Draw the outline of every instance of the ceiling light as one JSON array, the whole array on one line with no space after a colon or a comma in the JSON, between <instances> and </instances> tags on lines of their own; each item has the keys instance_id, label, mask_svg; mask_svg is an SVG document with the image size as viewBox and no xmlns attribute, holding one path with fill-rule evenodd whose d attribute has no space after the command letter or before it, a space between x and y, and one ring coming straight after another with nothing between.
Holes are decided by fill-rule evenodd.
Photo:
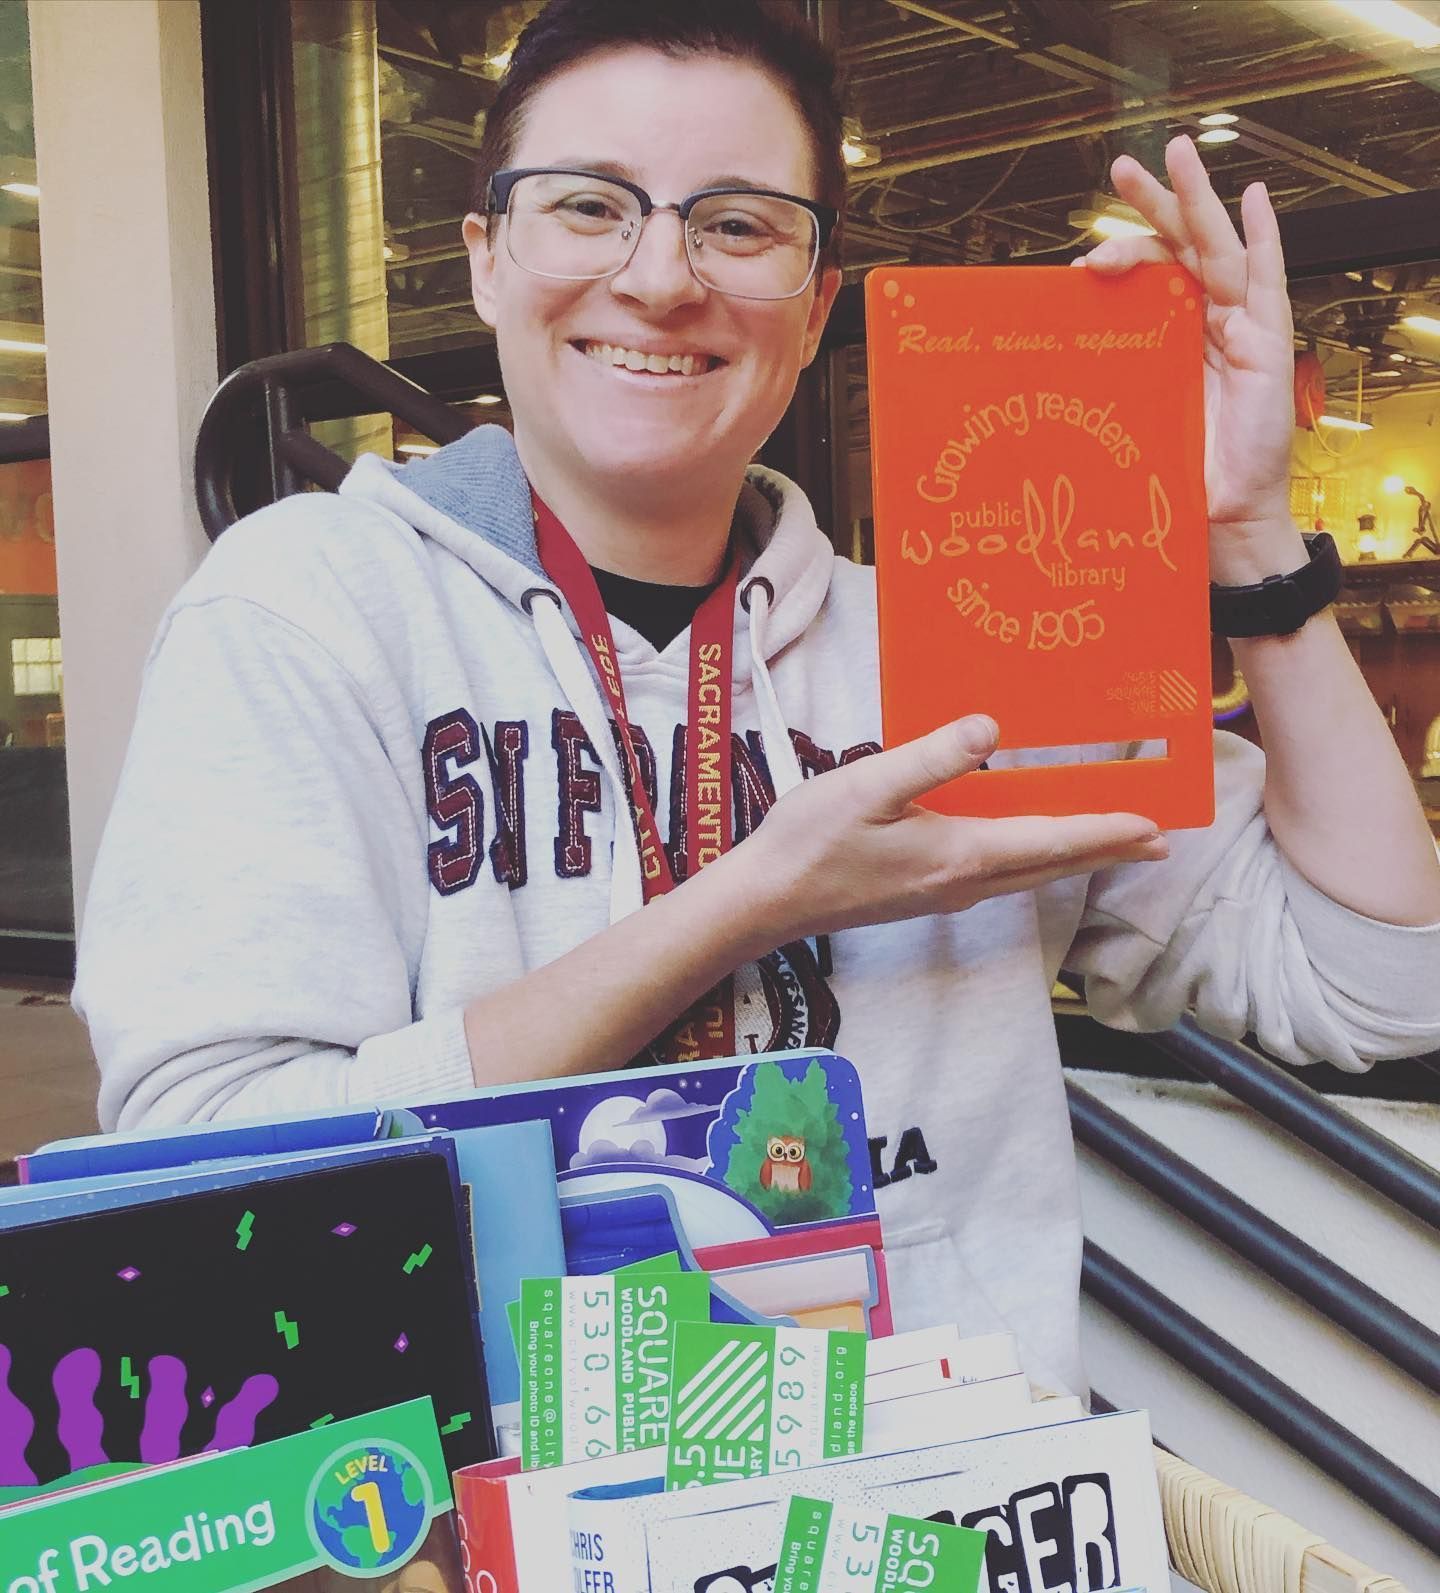
<instances>
[{"instance_id":1,"label":"ceiling light","mask_svg":"<svg viewBox=\"0 0 1440 1593\"><path fill-rule=\"evenodd\" d=\"M502 73L507 70L513 55L513 46L504 49L489 57L486 63L497 71Z\"/></svg>"},{"instance_id":2,"label":"ceiling light","mask_svg":"<svg viewBox=\"0 0 1440 1593\"><path fill-rule=\"evenodd\" d=\"M1403 353L1396 351L1390 353L1387 357L1391 362L1398 363L1409 363L1409 357Z\"/></svg>"},{"instance_id":3,"label":"ceiling light","mask_svg":"<svg viewBox=\"0 0 1440 1593\"><path fill-rule=\"evenodd\" d=\"M16 181L0 184L4 191L15 196L38 201L40 197L40 190L37 184Z\"/></svg>"},{"instance_id":4,"label":"ceiling light","mask_svg":"<svg viewBox=\"0 0 1440 1593\"><path fill-rule=\"evenodd\" d=\"M408 455L421 456L434 454L439 451L438 445L418 443L402 443L397 446L397 452Z\"/></svg>"},{"instance_id":5,"label":"ceiling light","mask_svg":"<svg viewBox=\"0 0 1440 1593\"><path fill-rule=\"evenodd\" d=\"M1225 111L1221 111L1208 114L1199 118L1199 125L1206 127L1221 127L1231 125L1239 120L1238 114Z\"/></svg>"},{"instance_id":6,"label":"ceiling light","mask_svg":"<svg viewBox=\"0 0 1440 1593\"><path fill-rule=\"evenodd\" d=\"M42 342L35 342L6 338L0 338L0 352L32 353L44 356L47 351L46 344Z\"/></svg>"},{"instance_id":7,"label":"ceiling light","mask_svg":"<svg viewBox=\"0 0 1440 1593\"><path fill-rule=\"evenodd\" d=\"M1369 379L1400 379L1404 373L1396 369L1380 368L1368 370L1367 375Z\"/></svg>"},{"instance_id":8,"label":"ceiling light","mask_svg":"<svg viewBox=\"0 0 1440 1593\"><path fill-rule=\"evenodd\" d=\"M1387 475L1382 482L1382 490L1388 494L1398 494L1403 491L1405 484L1404 479L1397 475Z\"/></svg>"},{"instance_id":9,"label":"ceiling light","mask_svg":"<svg viewBox=\"0 0 1440 1593\"><path fill-rule=\"evenodd\" d=\"M1223 127L1213 127L1204 132L1197 135L1197 142L1209 145L1223 144L1238 140L1240 136L1233 128Z\"/></svg>"},{"instance_id":10,"label":"ceiling light","mask_svg":"<svg viewBox=\"0 0 1440 1593\"><path fill-rule=\"evenodd\" d=\"M863 167L877 164L881 157L879 147L874 143L846 136L842 144L842 155L848 167Z\"/></svg>"},{"instance_id":11,"label":"ceiling light","mask_svg":"<svg viewBox=\"0 0 1440 1593\"><path fill-rule=\"evenodd\" d=\"M1360 271L1348 271L1344 273L1347 280L1358 282L1364 282L1364 273Z\"/></svg>"},{"instance_id":12,"label":"ceiling light","mask_svg":"<svg viewBox=\"0 0 1440 1593\"><path fill-rule=\"evenodd\" d=\"M1155 230L1144 222L1108 212L1104 212L1093 216L1088 224L1089 230L1103 238L1154 236Z\"/></svg>"},{"instance_id":13,"label":"ceiling light","mask_svg":"<svg viewBox=\"0 0 1440 1593\"><path fill-rule=\"evenodd\" d=\"M1330 0L1334 5L1351 16L1418 47L1424 49L1440 46L1440 28L1396 0Z\"/></svg>"},{"instance_id":14,"label":"ceiling light","mask_svg":"<svg viewBox=\"0 0 1440 1593\"><path fill-rule=\"evenodd\" d=\"M17 412L0 412L0 423L13 423L22 422L33 418L31 415Z\"/></svg>"},{"instance_id":15,"label":"ceiling light","mask_svg":"<svg viewBox=\"0 0 1440 1593\"><path fill-rule=\"evenodd\" d=\"M1408 315L1401 318L1401 325L1409 330L1434 335L1440 335L1440 318L1424 315Z\"/></svg>"},{"instance_id":16,"label":"ceiling light","mask_svg":"<svg viewBox=\"0 0 1440 1593\"><path fill-rule=\"evenodd\" d=\"M1318 424L1329 428L1357 432L1367 432L1373 428L1371 422L1340 416L1327 415L1318 416Z\"/></svg>"},{"instance_id":17,"label":"ceiling light","mask_svg":"<svg viewBox=\"0 0 1440 1593\"><path fill-rule=\"evenodd\" d=\"M471 401L480 406L491 406L498 405L504 402L502 395L491 393L481 393Z\"/></svg>"}]
</instances>

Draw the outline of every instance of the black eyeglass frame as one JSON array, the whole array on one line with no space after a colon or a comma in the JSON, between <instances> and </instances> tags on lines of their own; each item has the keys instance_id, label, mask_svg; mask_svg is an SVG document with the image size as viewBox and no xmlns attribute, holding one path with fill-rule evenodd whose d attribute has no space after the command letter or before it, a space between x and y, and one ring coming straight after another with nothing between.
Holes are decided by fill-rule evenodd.
<instances>
[{"instance_id":1,"label":"black eyeglass frame","mask_svg":"<svg viewBox=\"0 0 1440 1593\"><path fill-rule=\"evenodd\" d=\"M540 167L506 169L492 174L487 191L487 214L507 214L513 189L523 179L534 176L570 176L603 182L626 192L638 202L642 224L654 210L673 211L683 224L687 224L694 207L703 200L731 196L757 197L787 201L806 210L815 218L817 230L816 254L809 277L797 292L803 292L818 270L820 260L834 233L840 216L836 209L805 197L780 191L735 185L699 189L673 205L657 203L641 186L619 176L584 169ZM603 277L571 280L603 280Z\"/></svg>"}]
</instances>

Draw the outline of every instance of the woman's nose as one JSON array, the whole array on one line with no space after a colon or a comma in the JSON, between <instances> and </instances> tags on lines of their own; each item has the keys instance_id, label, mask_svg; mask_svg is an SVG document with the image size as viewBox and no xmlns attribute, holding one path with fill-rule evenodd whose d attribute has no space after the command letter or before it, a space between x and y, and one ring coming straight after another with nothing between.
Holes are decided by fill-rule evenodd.
<instances>
[{"instance_id":1,"label":"woman's nose","mask_svg":"<svg viewBox=\"0 0 1440 1593\"><path fill-rule=\"evenodd\" d=\"M641 231L635 250L627 264L609 280L616 292L653 307L668 308L703 300L708 290L696 277L690 265L685 238L686 223L673 211L656 208L640 223Z\"/></svg>"}]
</instances>

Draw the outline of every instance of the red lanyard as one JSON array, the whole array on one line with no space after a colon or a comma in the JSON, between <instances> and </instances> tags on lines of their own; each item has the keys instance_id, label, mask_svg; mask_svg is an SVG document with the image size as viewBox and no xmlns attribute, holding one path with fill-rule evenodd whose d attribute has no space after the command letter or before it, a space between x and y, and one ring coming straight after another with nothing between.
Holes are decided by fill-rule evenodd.
<instances>
[{"instance_id":1,"label":"red lanyard","mask_svg":"<svg viewBox=\"0 0 1440 1593\"><path fill-rule=\"evenodd\" d=\"M692 619L685 753L686 822L684 829L685 874L688 878L729 850L733 839L731 783L731 701L734 607L739 567L732 556L715 590L703 602ZM570 606L608 700L621 745L641 864L643 896L646 902L673 889L676 883L643 780L609 618L590 567L570 534L538 496L532 493L539 560ZM665 1048L680 1062L734 1054L733 982L728 979L706 996L665 1036Z\"/></svg>"}]
</instances>

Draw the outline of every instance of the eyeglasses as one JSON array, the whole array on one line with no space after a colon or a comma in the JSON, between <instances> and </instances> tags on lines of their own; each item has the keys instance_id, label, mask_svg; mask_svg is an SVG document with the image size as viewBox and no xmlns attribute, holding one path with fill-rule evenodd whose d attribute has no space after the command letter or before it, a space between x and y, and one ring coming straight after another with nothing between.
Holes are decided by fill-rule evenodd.
<instances>
[{"instance_id":1,"label":"eyeglasses","mask_svg":"<svg viewBox=\"0 0 1440 1593\"><path fill-rule=\"evenodd\" d=\"M497 172L490 181L488 211L506 216L506 246L514 263L533 275L562 280L599 280L619 273L634 256L645 220L655 211L672 211L680 218L689 266L702 285L728 295L756 300L780 300L800 295L809 284L838 219L836 210L797 196L742 187L703 189L674 204L658 204L640 187L622 179L573 170L525 168Z\"/></svg>"}]
</instances>

